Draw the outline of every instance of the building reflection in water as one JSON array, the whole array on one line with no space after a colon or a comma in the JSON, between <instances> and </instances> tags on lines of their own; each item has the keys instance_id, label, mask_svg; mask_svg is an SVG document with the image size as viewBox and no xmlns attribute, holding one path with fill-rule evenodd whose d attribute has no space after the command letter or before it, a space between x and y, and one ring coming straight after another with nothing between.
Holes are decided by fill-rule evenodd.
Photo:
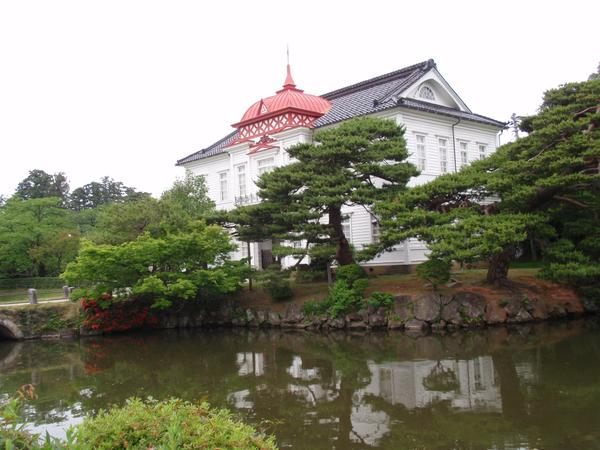
<instances>
[{"instance_id":1,"label":"building reflection in water","mask_svg":"<svg viewBox=\"0 0 600 450\"><path fill-rule=\"evenodd\" d=\"M260 376L264 375L265 369L265 364L264 353L260 352L243 352L241 353L237 353L236 357L236 361L238 368L238 374L241 376L252 375L256 376Z\"/></svg>"}]
</instances>

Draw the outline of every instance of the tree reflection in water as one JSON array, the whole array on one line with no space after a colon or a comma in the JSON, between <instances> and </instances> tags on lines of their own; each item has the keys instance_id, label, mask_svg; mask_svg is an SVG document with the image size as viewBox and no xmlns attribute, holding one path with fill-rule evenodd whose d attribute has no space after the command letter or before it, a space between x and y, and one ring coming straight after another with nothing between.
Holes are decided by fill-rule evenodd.
<instances>
[{"instance_id":1,"label":"tree reflection in water","mask_svg":"<svg viewBox=\"0 0 600 450\"><path fill-rule=\"evenodd\" d=\"M348 449L368 448L471 449L499 448L585 448L600 437L597 413L600 409L600 330L593 320L548 325L425 336L409 336L401 333L356 335L343 333L317 334L239 330L166 332L83 339L79 341L4 343L0 344L0 395L8 395L25 383L35 383L39 396L26 411L28 420L54 431L84 415L133 396L162 398L176 396L192 400L207 400L216 406L227 406L248 421L276 434L281 448Z\"/></svg>"}]
</instances>

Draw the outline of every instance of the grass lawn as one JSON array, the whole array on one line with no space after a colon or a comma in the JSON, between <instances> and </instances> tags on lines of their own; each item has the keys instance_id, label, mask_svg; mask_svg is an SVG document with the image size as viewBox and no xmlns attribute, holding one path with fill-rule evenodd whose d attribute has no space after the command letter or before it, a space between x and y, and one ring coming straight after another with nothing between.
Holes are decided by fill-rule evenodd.
<instances>
[{"instance_id":1,"label":"grass lawn","mask_svg":"<svg viewBox=\"0 0 600 450\"><path fill-rule=\"evenodd\" d=\"M5 303L28 302L28 293L27 289L11 289L9 290L0 290L0 304ZM64 298L63 289L37 289L38 296L38 300L46 300L53 299Z\"/></svg>"}]
</instances>

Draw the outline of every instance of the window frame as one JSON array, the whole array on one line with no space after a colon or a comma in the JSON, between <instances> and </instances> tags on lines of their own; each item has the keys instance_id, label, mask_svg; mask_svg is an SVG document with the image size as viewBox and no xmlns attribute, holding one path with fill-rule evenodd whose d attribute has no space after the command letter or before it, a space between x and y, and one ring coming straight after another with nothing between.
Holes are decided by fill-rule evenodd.
<instances>
[{"instance_id":1,"label":"window frame","mask_svg":"<svg viewBox=\"0 0 600 450\"><path fill-rule=\"evenodd\" d=\"M228 170L218 172L219 180L219 198L221 202L226 202L229 198L229 181ZM222 188L225 187L225 189Z\"/></svg>"},{"instance_id":2,"label":"window frame","mask_svg":"<svg viewBox=\"0 0 600 450\"><path fill-rule=\"evenodd\" d=\"M427 170L427 136L425 133L421 133L415 132L414 137L415 135L415 144L417 163L417 167L419 171L424 172ZM419 141L420 138L422 138L422 142Z\"/></svg>"},{"instance_id":3,"label":"window frame","mask_svg":"<svg viewBox=\"0 0 600 450\"><path fill-rule=\"evenodd\" d=\"M236 168L236 172L237 192L239 198L246 197L248 195L247 186L247 173L248 175L247 167L247 163L242 163L244 164L239 164L235 166ZM241 182L241 177L243 174L243 185Z\"/></svg>"},{"instance_id":4,"label":"window frame","mask_svg":"<svg viewBox=\"0 0 600 450\"><path fill-rule=\"evenodd\" d=\"M440 169L441 173L448 173L448 143L449 139L445 137L438 136L438 148L440 160ZM441 144L442 140L444 143L443 145Z\"/></svg>"}]
</instances>

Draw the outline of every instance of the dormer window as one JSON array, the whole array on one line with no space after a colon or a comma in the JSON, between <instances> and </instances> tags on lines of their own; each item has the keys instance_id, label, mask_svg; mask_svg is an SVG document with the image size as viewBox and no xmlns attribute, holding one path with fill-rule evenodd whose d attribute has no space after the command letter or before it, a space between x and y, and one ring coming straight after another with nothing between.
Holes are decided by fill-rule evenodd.
<instances>
[{"instance_id":1,"label":"dormer window","mask_svg":"<svg viewBox=\"0 0 600 450\"><path fill-rule=\"evenodd\" d=\"M433 90L428 86L421 86L419 90L419 92L418 96L423 99L428 100L435 101L435 96Z\"/></svg>"}]
</instances>

